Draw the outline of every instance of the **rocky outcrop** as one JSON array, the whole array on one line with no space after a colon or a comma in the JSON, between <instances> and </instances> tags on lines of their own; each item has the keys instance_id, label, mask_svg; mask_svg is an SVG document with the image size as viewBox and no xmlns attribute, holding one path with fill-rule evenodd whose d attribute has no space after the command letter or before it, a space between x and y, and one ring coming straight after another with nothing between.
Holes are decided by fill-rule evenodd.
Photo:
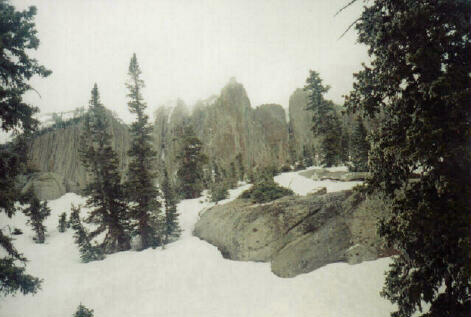
<instances>
[{"instance_id":1,"label":"rocky outcrop","mask_svg":"<svg viewBox=\"0 0 471 317\"><path fill-rule=\"evenodd\" d=\"M49 172L43 173L35 173L26 178L26 183L22 187L22 194L32 191L39 200L51 200L56 199L64 195L68 191L72 189L67 187L70 186L64 179L61 175L55 173Z\"/></svg>"},{"instance_id":2,"label":"rocky outcrop","mask_svg":"<svg viewBox=\"0 0 471 317\"><path fill-rule=\"evenodd\" d=\"M318 148L319 142L318 138L314 137L312 130L312 120L313 112L306 109L308 105L308 94L302 89L296 89L289 99L289 123L290 135L295 157L296 160L301 160L303 152L303 148L307 147L311 150L314 148Z\"/></svg>"},{"instance_id":3,"label":"rocky outcrop","mask_svg":"<svg viewBox=\"0 0 471 317\"><path fill-rule=\"evenodd\" d=\"M272 153L274 161L279 164L287 162L289 158L288 155L289 148L288 139L288 125L286 121L286 114L284 110L280 105L274 104L266 104L258 107L254 110L255 121L260 123L266 142Z\"/></svg>"},{"instance_id":4,"label":"rocky outcrop","mask_svg":"<svg viewBox=\"0 0 471 317\"><path fill-rule=\"evenodd\" d=\"M88 179L87 174L80 160L79 150L80 144L80 136L82 132L83 123L80 121L63 128L56 129L35 137L29 145L28 154L29 163L36 169L42 172L51 172L61 176L69 184L67 190L76 192L85 185ZM130 138L128 127L117 120L108 112L112 139L112 144L119 157L121 171L125 171L128 161L127 151L129 150Z\"/></svg>"},{"instance_id":5,"label":"rocky outcrop","mask_svg":"<svg viewBox=\"0 0 471 317\"><path fill-rule=\"evenodd\" d=\"M174 164L179 149L178 134L184 124L188 124L192 126L197 137L202 141L204 153L212 160L217 160L220 165L227 169L236 156L241 153L245 166L250 169L256 166L280 165L288 159L288 131L284 109L278 105L263 105L256 109L252 108L249 99L243 86L232 79L222 90L220 95L200 102L195 106L190 116L177 108L183 108L183 104L177 104L175 108L161 107L156 111L155 127L154 132L157 151L161 159L165 158L166 163L172 172L176 171Z\"/></svg>"},{"instance_id":6,"label":"rocky outcrop","mask_svg":"<svg viewBox=\"0 0 471 317\"><path fill-rule=\"evenodd\" d=\"M381 253L381 242L376 232L376 226L379 210L365 212L365 206L369 203L359 194L353 194L350 190L334 193L287 197L282 198L271 203L254 205L247 201L239 199L227 204L213 207L202 214L194 229L195 235L218 247L224 256L233 260L271 262L272 271L277 275L283 277L290 277L309 272L330 263L342 261L354 263L377 258Z\"/></svg>"}]
</instances>

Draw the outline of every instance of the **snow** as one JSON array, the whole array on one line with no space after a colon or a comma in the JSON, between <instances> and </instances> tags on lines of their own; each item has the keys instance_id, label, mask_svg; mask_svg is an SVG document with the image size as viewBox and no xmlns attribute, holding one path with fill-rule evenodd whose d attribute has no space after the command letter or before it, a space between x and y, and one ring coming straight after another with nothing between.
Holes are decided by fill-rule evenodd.
<instances>
[{"instance_id":1,"label":"snow","mask_svg":"<svg viewBox=\"0 0 471 317\"><path fill-rule=\"evenodd\" d=\"M44 279L42 290L35 295L19 295L0 298L0 316L17 317L31 316L46 317L72 316L80 302L93 310L96 317L201 316L207 317L256 316L343 316L388 316L394 307L378 295L384 281L384 272L391 260L387 258L355 265L340 263L328 265L313 272L288 279L280 278L271 273L269 263L240 262L224 259L215 247L195 237L191 233L201 211L213 205L203 198L182 201L178 206L181 226L184 230L181 238L165 248L150 249L139 252L131 251L108 255L106 260L84 264L80 262L79 253L73 242L73 232L59 233L57 229L58 215L63 212L70 213L70 203L83 204L86 199L70 193L49 203L52 212L46 223L48 234L45 245L35 244L32 239L33 233L25 224L26 218L19 213L11 219L0 215L0 223L19 228L25 233L16 237L15 246L29 258L27 272ZM295 173L286 173L276 177L279 183L286 184L298 193L308 192L318 185L327 186L329 191L339 190L339 184L329 185L324 182L305 182ZM219 203L225 203L235 198L251 185L244 185L230 192L230 198Z\"/></svg>"},{"instance_id":2,"label":"snow","mask_svg":"<svg viewBox=\"0 0 471 317\"><path fill-rule=\"evenodd\" d=\"M323 187L327 188L327 192L332 192L350 189L355 186L363 182L357 181L352 181L346 182L340 181L328 180L316 181L300 175L298 174L300 171L292 172L283 173L279 175L275 176L275 181L280 185L291 189L297 194L301 195L305 195ZM331 172L342 171L347 171L347 168L343 166L338 167L323 168ZM318 168L322 168L320 167L311 167L307 170Z\"/></svg>"}]
</instances>

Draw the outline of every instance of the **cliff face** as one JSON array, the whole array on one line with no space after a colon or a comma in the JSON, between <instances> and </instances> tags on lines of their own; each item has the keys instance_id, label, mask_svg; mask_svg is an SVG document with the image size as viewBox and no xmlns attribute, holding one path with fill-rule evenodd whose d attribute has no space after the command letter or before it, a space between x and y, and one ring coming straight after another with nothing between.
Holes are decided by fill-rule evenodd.
<instances>
[{"instance_id":1,"label":"cliff face","mask_svg":"<svg viewBox=\"0 0 471 317\"><path fill-rule=\"evenodd\" d=\"M303 147L307 146L311 148L317 147L318 141L314 136L312 130L312 111L306 110L308 99L308 94L302 89L298 89L290 96L289 103L289 126L291 133L291 140L295 153L296 159L300 159L303 152Z\"/></svg>"},{"instance_id":2,"label":"cliff face","mask_svg":"<svg viewBox=\"0 0 471 317\"><path fill-rule=\"evenodd\" d=\"M177 157L181 148L180 139L185 127L191 125L196 135L203 142L203 150L210 160L216 161L226 170L240 152L246 169L273 165L280 166L290 160L290 142L299 158L302 154L304 144L312 147L315 142L311 130L311 114L305 109L307 102L305 93L299 88L290 98L289 113L290 122L288 126L284 109L280 105L270 104L262 105L255 109L251 107L250 101L243 86L233 80L221 90L221 94L198 103L191 113L182 101L178 101L173 105L158 108L155 114L153 137L157 157L156 168L160 168L164 162L173 176L179 166ZM36 137L29 147L29 160L40 172L52 172L63 177L71 191L76 191L87 183L87 176L85 170L82 166L78 152L82 125L80 121L65 128L51 131ZM119 157L121 171L125 173L128 162L127 152L129 148L130 138L127 126L119 122L109 114L113 146ZM291 138L288 131L292 131Z\"/></svg>"},{"instance_id":3,"label":"cliff face","mask_svg":"<svg viewBox=\"0 0 471 317\"><path fill-rule=\"evenodd\" d=\"M233 81L223 88L220 95L201 102L196 105L191 115L181 110L184 106L178 104L173 110L167 107L160 107L155 114L156 118L154 131L156 146L160 159L165 159L167 165L173 173L176 169L176 157L179 150L178 137L183 125L188 124L192 126L197 137L202 141L205 154L212 160L216 160L226 168L234 160L237 154L241 153L245 165L249 168L268 165L280 165L287 161L288 155L288 127L286 122L284 109L278 105L263 105L256 109L252 108L244 87L240 84Z\"/></svg>"},{"instance_id":4,"label":"cliff face","mask_svg":"<svg viewBox=\"0 0 471 317\"><path fill-rule=\"evenodd\" d=\"M31 164L42 172L51 172L62 176L70 185L70 191L77 191L85 185L87 181L87 174L81 163L79 154L80 138L82 131L83 123L80 121L67 127L47 132L34 138L28 149L28 158ZM112 137L112 141L113 147L117 153L120 161L120 170L125 171L128 161L127 152L129 148L130 138L127 126L119 122L109 114L110 130Z\"/></svg>"}]
</instances>

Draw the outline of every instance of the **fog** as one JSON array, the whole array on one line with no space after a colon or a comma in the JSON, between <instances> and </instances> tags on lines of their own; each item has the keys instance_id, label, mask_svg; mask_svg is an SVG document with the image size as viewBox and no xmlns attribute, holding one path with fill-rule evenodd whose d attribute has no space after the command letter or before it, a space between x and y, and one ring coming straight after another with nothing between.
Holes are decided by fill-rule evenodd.
<instances>
[{"instance_id":1,"label":"fog","mask_svg":"<svg viewBox=\"0 0 471 317\"><path fill-rule=\"evenodd\" d=\"M357 3L335 17L335 13L349 1L345 0L322 1L318 0L267 0L263 1L245 0L155 0L151 1L119 0L18 0L11 2L20 10L34 4L39 10L35 20L41 45L38 50L30 53L54 73L46 79L36 78L31 81L37 92L30 92L24 97L28 102L39 107L42 113L66 111L87 105L93 83L98 83L103 103L129 122L132 117L127 110L125 81L130 57L135 52L143 72L142 77L146 84L144 95L150 113L158 106L180 97L188 106L217 93L233 77L243 84L254 107L266 103L277 103L287 108L290 94L297 88L303 86L310 69L318 71L326 84L332 87L327 97L342 104L342 95L351 90L353 79L352 73L359 70L361 62L367 61L366 48L356 44L356 34L354 30L339 38L361 11L363 3Z\"/></svg>"}]
</instances>

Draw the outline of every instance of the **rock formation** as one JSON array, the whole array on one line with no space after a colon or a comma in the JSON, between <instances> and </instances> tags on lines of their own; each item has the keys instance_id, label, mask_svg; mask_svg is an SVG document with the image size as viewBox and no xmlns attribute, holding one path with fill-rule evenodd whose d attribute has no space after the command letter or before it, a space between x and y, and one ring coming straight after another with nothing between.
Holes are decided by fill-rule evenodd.
<instances>
[{"instance_id":1,"label":"rock formation","mask_svg":"<svg viewBox=\"0 0 471 317\"><path fill-rule=\"evenodd\" d=\"M80 138L83 125L81 120L66 127L49 131L35 137L29 145L28 154L28 160L32 166L42 172L51 172L61 176L69 185L68 190L76 192L86 184L87 180L87 174L81 163L79 154ZM128 161L127 152L129 148L130 138L128 127L114 118L109 112L110 130L112 137L112 144L114 149L117 153L120 161L120 170L125 171Z\"/></svg>"},{"instance_id":2,"label":"rock formation","mask_svg":"<svg viewBox=\"0 0 471 317\"><path fill-rule=\"evenodd\" d=\"M342 261L353 263L375 259L382 253L381 242L376 232L376 222L381 212L368 207L372 201L364 199L360 194L354 194L350 191L332 193L286 197L277 200L271 203L254 205L248 201L239 199L227 204L213 207L202 214L194 229L195 235L218 247L224 256L233 260L271 262L272 271L277 275L283 277L291 277L312 271L326 264Z\"/></svg>"},{"instance_id":3,"label":"rock formation","mask_svg":"<svg viewBox=\"0 0 471 317\"><path fill-rule=\"evenodd\" d=\"M167 107L160 107L155 114L155 128L154 132L157 152L158 150L160 159L165 159L170 170L174 173L175 168L174 164L179 145L174 141L178 139L178 134L183 124L190 124L198 138L202 141L205 154L212 160L217 160L219 164L226 168L233 162L237 154L241 152L244 164L248 169L256 166L275 165L280 165L288 160L288 131L284 109L278 105L263 105L255 109L251 107L249 99L243 86L233 80L223 88L220 95L198 103L190 116L178 109L183 104L177 104L173 111Z\"/></svg>"},{"instance_id":4,"label":"rock formation","mask_svg":"<svg viewBox=\"0 0 471 317\"><path fill-rule=\"evenodd\" d=\"M306 109L308 104L308 94L302 89L296 89L294 93L290 96L289 103L289 123L290 135L293 149L296 160L301 160L303 149L306 146L312 149L318 147L319 140L315 138L312 129L312 112Z\"/></svg>"}]
</instances>

